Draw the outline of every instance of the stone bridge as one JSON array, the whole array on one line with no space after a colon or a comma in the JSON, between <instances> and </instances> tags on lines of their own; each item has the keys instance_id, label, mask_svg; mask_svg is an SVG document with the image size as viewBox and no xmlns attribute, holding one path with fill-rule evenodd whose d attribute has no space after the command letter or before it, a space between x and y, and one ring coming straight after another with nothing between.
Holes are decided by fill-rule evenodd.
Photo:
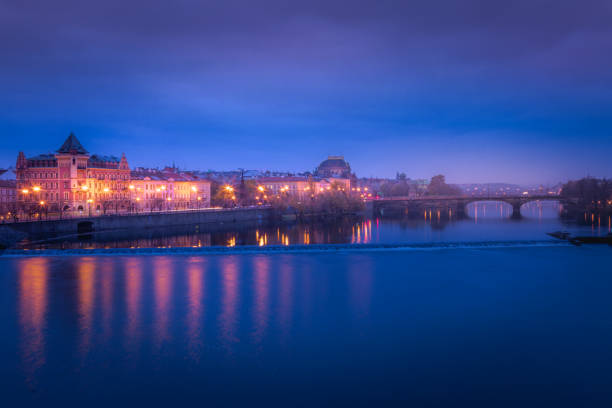
<instances>
[{"instance_id":1,"label":"stone bridge","mask_svg":"<svg viewBox=\"0 0 612 408\"><path fill-rule=\"evenodd\" d=\"M425 212L431 211L436 212L440 211L443 215L452 214L458 217L464 217L466 213L466 207L469 203L490 201L499 202L504 202L511 205L513 210L512 218L520 218L521 214L520 210L523 205L529 202L546 200L551 201L559 201L565 204L568 200L562 197L549 195L529 196L522 196L469 197L465 196L431 196L414 198L400 197L396 197L381 199L373 201L373 214L379 216L386 215L397 215L404 214L421 215Z\"/></svg>"}]
</instances>

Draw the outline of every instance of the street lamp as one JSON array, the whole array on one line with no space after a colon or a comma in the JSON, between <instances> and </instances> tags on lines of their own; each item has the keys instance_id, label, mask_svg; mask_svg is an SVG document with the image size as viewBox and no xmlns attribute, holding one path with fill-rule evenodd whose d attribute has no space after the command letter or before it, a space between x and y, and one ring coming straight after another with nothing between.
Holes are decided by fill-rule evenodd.
<instances>
[{"instance_id":1,"label":"street lamp","mask_svg":"<svg viewBox=\"0 0 612 408\"><path fill-rule=\"evenodd\" d=\"M91 218L91 204L93 203L93 199L89 199L87 200L88 206L89 215Z\"/></svg>"}]
</instances>

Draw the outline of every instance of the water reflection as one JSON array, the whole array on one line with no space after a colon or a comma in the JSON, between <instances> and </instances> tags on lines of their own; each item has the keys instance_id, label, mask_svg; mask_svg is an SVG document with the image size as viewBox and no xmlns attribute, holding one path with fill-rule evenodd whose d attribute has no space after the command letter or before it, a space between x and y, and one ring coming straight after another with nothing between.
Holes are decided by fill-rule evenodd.
<instances>
[{"instance_id":1,"label":"water reflection","mask_svg":"<svg viewBox=\"0 0 612 408\"><path fill-rule=\"evenodd\" d=\"M188 311L187 316L188 338L188 347L190 356L195 362L199 361L202 350L203 342L203 305L205 301L204 291L205 289L205 278L206 260L201 258L191 258L188 262L187 271L188 293Z\"/></svg>"},{"instance_id":2,"label":"water reflection","mask_svg":"<svg viewBox=\"0 0 612 408\"><path fill-rule=\"evenodd\" d=\"M94 302L95 298L95 278L96 258L87 257L80 258L77 267L78 297L78 313L79 317L78 321L80 341L79 342L79 352L81 358L85 358L91 346L93 326L92 326Z\"/></svg>"},{"instance_id":3,"label":"water reflection","mask_svg":"<svg viewBox=\"0 0 612 408\"><path fill-rule=\"evenodd\" d=\"M140 339L141 323L142 294L143 268L143 258L139 257L132 257L125 261L124 275L126 291L125 292L125 299L127 315L126 322L126 343L130 351L129 355L133 355L136 350L137 344Z\"/></svg>"},{"instance_id":4,"label":"water reflection","mask_svg":"<svg viewBox=\"0 0 612 408\"><path fill-rule=\"evenodd\" d=\"M218 323L222 345L228 353L232 355L233 345L239 341L236 335L238 320L239 282L240 283L238 260L237 256L229 256L221 259L221 311L219 315Z\"/></svg>"},{"instance_id":5,"label":"water reflection","mask_svg":"<svg viewBox=\"0 0 612 408\"><path fill-rule=\"evenodd\" d=\"M253 286L254 299L253 316L254 323L253 340L255 344L260 344L265 334L268 324L270 288L270 257L258 256L253 258L253 269L254 273Z\"/></svg>"},{"instance_id":6,"label":"water reflection","mask_svg":"<svg viewBox=\"0 0 612 408\"><path fill-rule=\"evenodd\" d=\"M158 350L165 344L163 343L170 341L170 334L169 330L170 318L170 314L172 306L171 299L172 295L173 277L174 272L172 263L173 261L171 257L164 256L153 258L153 280L155 301L154 316L155 320L154 329L154 347Z\"/></svg>"},{"instance_id":7,"label":"water reflection","mask_svg":"<svg viewBox=\"0 0 612 408\"><path fill-rule=\"evenodd\" d=\"M21 347L24 371L29 385L33 386L36 373L45 363L45 337L47 302L47 279L49 258L30 258L22 261L19 271L19 323L21 331Z\"/></svg>"},{"instance_id":8,"label":"water reflection","mask_svg":"<svg viewBox=\"0 0 612 408\"><path fill-rule=\"evenodd\" d=\"M104 405L123 398L146 406L206 400L212 406L290 405L298 394L306 406L319 406L333 399L360 406L405 389L408 379L416 379L399 405L414 406L413 394L422 392L428 402L442 383L454 392L442 405L450 405L465 394L464 384L480 384L477 395L510 395L524 385L517 407L532 399L545 377L548 387L536 397L545 401L565 384L580 384L571 395L576 407L584 400L583 381L598 395L609 395L612 326L603 323L610 321L612 277L604 269L609 259L609 247L535 246L509 248L427 251L386 251L262 254L18 258L0 257L0 268L5 285L0 285L2 336L5 347L18 346L16 355L3 354L4 385L16 402L8 401L5 406L41 405L78 406ZM365 227L369 238L403 232L399 224L373 220ZM438 235L420 220L406 220L406 231ZM471 219L464 225L479 233L495 223L474 225ZM290 386L277 400L279 383ZM462 400L460 406L473 406L473 400ZM521 227L519 222L504 224L507 228ZM489 405L504 405L500 397ZM562 406L561 398L547 405ZM361 240L365 239L364 225L360 225ZM30 387L23 387L23 372ZM445 232L459 225L450 223Z\"/></svg>"},{"instance_id":9,"label":"water reflection","mask_svg":"<svg viewBox=\"0 0 612 408\"><path fill-rule=\"evenodd\" d=\"M280 259L279 283L278 287L279 305L278 316L281 333L283 340L285 340L290 332L292 320L293 300L293 273L292 266L288 264L286 257Z\"/></svg>"}]
</instances>

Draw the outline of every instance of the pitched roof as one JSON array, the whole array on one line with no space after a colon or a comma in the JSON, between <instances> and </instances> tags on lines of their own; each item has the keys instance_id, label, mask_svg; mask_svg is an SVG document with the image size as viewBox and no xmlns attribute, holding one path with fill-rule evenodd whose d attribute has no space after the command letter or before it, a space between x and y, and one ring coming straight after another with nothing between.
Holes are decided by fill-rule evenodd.
<instances>
[{"instance_id":1,"label":"pitched roof","mask_svg":"<svg viewBox=\"0 0 612 408\"><path fill-rule=\"evenodd\" d=\"M73 133L71 132L67 139L63 144L57 151L59 153L68 153L75 154L73 153L82 154L86 154L88 153L81 144Z\"/></svg>"}]
</instances>

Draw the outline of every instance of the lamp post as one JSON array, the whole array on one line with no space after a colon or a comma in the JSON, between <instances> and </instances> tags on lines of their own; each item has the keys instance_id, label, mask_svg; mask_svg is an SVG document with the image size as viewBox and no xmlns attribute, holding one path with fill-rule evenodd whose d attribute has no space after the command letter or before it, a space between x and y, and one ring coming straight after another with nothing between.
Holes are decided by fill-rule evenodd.
<instances>
[{"instance_id":1,"label":"lamp post","mask_svg":"<svg viewBox=\"0 0 612 408\"><path fill-rule=\"evenodd\" d=\"M46 208L45 205L45 201L42 201L42 199L39 203L40 207L40 220L42 221L43 212L44 212ZM48 217L45 211L45 217L48 218Z\"/></svg>"}]
</instances>

